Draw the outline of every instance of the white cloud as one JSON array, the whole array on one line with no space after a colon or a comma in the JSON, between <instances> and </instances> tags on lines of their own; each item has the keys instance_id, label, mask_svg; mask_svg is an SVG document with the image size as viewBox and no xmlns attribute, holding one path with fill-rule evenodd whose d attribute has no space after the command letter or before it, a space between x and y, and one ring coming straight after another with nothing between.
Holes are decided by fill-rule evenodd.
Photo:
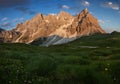
<instances>
[{"instance_id":1,"label":"white cloud","mask_svg":"<svg viewBox=\"0 0 120 84\"><path fill-rule=\"evenodd\" d=\"M18 20L18 18L15 18L15 20L14 18L12 22L17 22Z\"/></svg>"},{"instance_id":2,"label":"white cloud","mask_svg":"<svg viewBox=\"0 0 120 84\"><path fill-rule=\"evenodd\" d=\"M108 2L109 5L112 5L112 2Z\"/></svg>"},{"instance_id":3,"label":"white cloud","mask_svg":"<svg viewBox=\"0 0 120 84\"><path fill-rule=\"evenodd\" d=\"M88 1L84 1L84 5L86 6L90 6L90 3Z\"/></svg>"},{"instance_id":4,"label":"white cloud","mask_svg":"<svg viewBox=\"0 0 120 84\"><path fill-rule=\"evenodd\" d=\"M8 27L12 25L11 24L10 22L5 22L0 25L0 26L4 27Z\"/></svg>"},{"instance_id":5,"label":"white cloud","mask_svg":"<svg viewBox=\"0 0 120 84\"><path fill-rule=\"evenodd\" d=\"M13 22L20 22L25 20L23 17L21 18L16 18L11 21Z\"/></svg>"},{"instance_id":6,"label":"white cloud","mask_svg":"<svg viewBox=\"0 0 120 84\"><path fill-rule=\"evenodd\" d=\"M99 19L98 22L102 24L108 23L112 22L109 20L105 20Z\"/></svg>"},{"instance_id":7,"label":"white cloud","mask_svg":"<svg viewBox=\"0 0 120 84\"><path fill-rule=\"evenodd\" d=\"M5 21L9 19L6 17L5 17L1 19L1 21Z\"/></svg>"},{"instance_id":8,"label":"white cloud","mask_svg":"<svg viewBox=\"0 0 120 84\"><path fill-rule=\"evenodd\" d=\"M25 19L23 17L18 19L21 21L24 21Z\"/></svg>"},{"instance_id":9,"label":"white cloud","mask_svg":"<svg viewBox=\"0 0 120 84\"><path fill-rule=\"evenodd\" d=\"M102 4L103 7L107 7L110 8L114 10L119 10L119 5L112 2L106 2Z\"/></svg>"},{"instance_id":10,"label":"white cloud","mask_svg":"<svg viewBox=\"0 0 120 84\"><path fill-rule=\"evenodd\" d=\"M106 22L112 22L110 20L106 20Z\"/></svg>"},{"instance_id":11,"label":"white cloud","mask_svg":"<svg viewBox=\"0 0 120 84\"><path fill-rule=\"evenodd\" d=\"M81 3L85 6L90 6L90 2L86 1L84 1Z\"/></svg>"},{"instance_id":12,"label":"white cloud","mask_svg":"<svg viewBox=\"0 0 120 84\"><path fill-rule=\"evenodd\" d=\"M62 8L65 9L69 9L70 7L66 5L62 5Z\"/></svg>"},{"instance_id":13,"label":"white cloud","mask_svg":"<svg viewBox=\"0 0 120 84\"><path fill-rule=\"evenodd\" d=\"M103 20L97 20L100 22L98 23L105 24L105 21Z\"/></svg>"}]
</instances>

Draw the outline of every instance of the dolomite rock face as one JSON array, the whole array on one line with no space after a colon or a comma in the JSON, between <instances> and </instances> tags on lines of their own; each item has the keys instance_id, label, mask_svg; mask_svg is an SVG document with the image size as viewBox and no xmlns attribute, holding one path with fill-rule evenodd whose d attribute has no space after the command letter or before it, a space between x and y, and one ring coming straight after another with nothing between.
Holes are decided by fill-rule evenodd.
<instances>
[{"instance_id":1,"label":"dolomite rock face","mask_svg":"<svg viewBox=\"0 0 120 84\"><path fill-rule=\"evenodd\" d=\"M88 35L96 33L105 33L104 29L103 31L99 24L97 19L91 15L87 9L84 9L81 13L76 16L72 24L72 26L71 24L69 28L68 26L68 28L71 33L72 34L77 33L77 36L81 36Z\"/></svg>"},{"instance_id":2,"label":"dolomite rock face","mask_svg":"<svg viewBox=\"0 0 120 84\"><path fill-rule=\"evenodd\" d=\"M15 42L22 43L29 43L33 42L33 43L37 41L37 42L41 41L43 42L39 42L45 45L59 44L68 42L74 40L78 37L89 35L96 33L105 33L105 32L100 26L97 19L91 15L87 9L84 9L82 12L77 15L73 17L73 16L66 12L61 12L57 15L50 14L46 16L39 13L40 14L38 14L30 20L25 22L26 23L21 23L17 25L15 29L8 31L2 31L0 34L0 38L4 39L3 43L4 42L12 42L17 43ZM45 38L44 40L42 39Z\"/></svg>"},{"instance_id":3,"label":"dolomite rock face","mask_svg":"<svg viewBox=\"0 0 120 84\"><path fill-rule=\"evenodd\" d=\"M45 16L41 14L39 14L30 20L25 22L26 23L20 24L18 24L16 29L15 30L15 31L20 32L23 34L14 42L22 42L29 43L33 41L38 38L42 37L46 37L52 35L59 35L60 32L60 34L61 37L66 37L62 34L64 34L67 32L64 32L65 30L64 28L68 28L67 27L71 22L73 20L73 16L72 16L69 14L65 12L61 12L57 15L51 15L51 14L47 16ZM63 32L63 33L61 32L61 31L63 31ZM61 30L59 31L57 30Z\"/></svg>"},{"instance_id":4,"label":"dolomite rock face","mask_svg":"<svg viewBox=\"0 0 120 84\"><path fill-rule=\"evenodd\" d=\"M21 34L20 33L13 30L9 31L1 31L0 34L0 43L10 43L15 41Z\"/></svg>"}]
</instances>

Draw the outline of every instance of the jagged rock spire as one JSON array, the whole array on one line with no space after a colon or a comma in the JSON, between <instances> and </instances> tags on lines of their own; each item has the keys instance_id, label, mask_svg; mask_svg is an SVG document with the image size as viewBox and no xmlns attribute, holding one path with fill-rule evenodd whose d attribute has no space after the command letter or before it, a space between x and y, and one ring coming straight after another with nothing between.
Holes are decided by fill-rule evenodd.
<instances>
[{"instance_id":1,"label":"jagged rock spire","mask_svg":"<svg viewBox=\"0 0 120 84\"><path fill-rule=\"evenodd\" d=\"M32 19L43 19L43 17L44 19L43 14L39 13Z\"/></svg>"},{"instance_id":2,"label":"jagged rock spire","mask_svg":"<svg viewBox=\"0 0 120 84\"><path fill-rule=\"evenodd\" d=\"M87 8L86 8L82 10L82 12L87 13L89 12Z\"/></svg>"},{"instance_id":3,"label":"jagged rock spire","mask_svg":"<svg viewBox=\"0 0 120 84\"><path fill-rule=\"evenodd\" d=\"M78 15L73 17L73 16L66 12L61 11L58 15L52 16L51 15L45 16L40 13L38 14L30 20L25 22L26 23L19 24L15 29L8 32L0 33L0 36L6 40L7 40L6 36L7 37L11 36L8 40L9 41L14 42L29 43L35 40L36 39L43 37L47 37L47 38L53 35L56 35L61 37L62 38L67 38L70 42L70 38L74 38L88 35L96 33L105 33L100 26L97 19L89 13L88 9L86 7L85 9L81 11ZM53 40L57 41L57 37L56 36ZM15 32L19 32L19 34L17 33L12 33ZM17 36L16 38L14 37ZM48 39L51 40L53 39ZM48 40L47 42L49 42Z\"/></svg>"}]
</instances>

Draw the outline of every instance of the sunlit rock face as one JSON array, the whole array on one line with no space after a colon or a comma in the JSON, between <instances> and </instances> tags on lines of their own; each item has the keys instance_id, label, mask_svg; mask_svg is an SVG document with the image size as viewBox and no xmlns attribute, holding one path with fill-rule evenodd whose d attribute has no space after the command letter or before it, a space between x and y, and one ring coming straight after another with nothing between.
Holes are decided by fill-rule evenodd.
<instances>
[{"instance_id":1,"label":"sunlit rock face","mask_svg":"<svg viewBox=\"0 0 120 84\"><path fill-rule=\"evenodd\" d=\"M0 44L1 42L4 43L11 43L15 41L16 41L17 37L18 39L21 34L20 33L13 30L9 30L11 31L4 31L0 32L0 41L1 39Z\"/></svg>"},{"instance_id":2,"label":"sunlit rock face","mask_svg":"<svg viewBox=\"0 0 120 84\"><path fill-rule=\"evenodd\" d=\"M96 33L105 33L105 32L100 26L97 19L90 14L88 10L89 9L84 9L82 12L75 16L73 16L66 12L61 12L57 15L50 14L46 16L41 14L41 13L38 14L30 20L25 22L26 23L21 23L17 25L15 29L8 31L4 31L1 33L0 34L0 38L3 38L5 40L9 39L9 42L27 43L35 42L35 41L45 37L46 39L47 40L41 43L49 45L54 44L59 44L68 42L74 40L79 37L89 35ZM5 41L3 42L8 42L6 41Z\"/></svg>"},{"instance_id":3,"label":"sunlit rock face","mask_svg":"<svg viewBox=\"0 0 120 84\"><path fill-rule=\"evenodd\" d=\"M71 33L72 34L77 33L77 36L90 35L90 34L99 33L105 33L104 29L103 31L99 24L97 19L91 15L87 9L85 9L75 17L73 22L71 26L70 24L70 28L69 26L68 28Z\"/></svg>"}]
</instances>

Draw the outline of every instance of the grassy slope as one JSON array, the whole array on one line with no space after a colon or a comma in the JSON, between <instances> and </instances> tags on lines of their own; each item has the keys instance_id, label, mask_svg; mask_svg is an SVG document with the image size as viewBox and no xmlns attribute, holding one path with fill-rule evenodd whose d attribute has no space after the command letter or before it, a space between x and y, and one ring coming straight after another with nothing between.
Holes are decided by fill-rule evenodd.
<instances>
[{"instance_id":1,"label":"grassy slope","mask_svg":"<svg viewBox=\"0 0 120 84\"><path fill-rule=\"evenodd\" d=\"M61 45L45 47L40 47L31 45L21 44L0 44L0 84L10 84L8 83L15 84L120 84L120 66L119 68L120 62L120 34L118 33L119 34L107 35L95 35L88 37L82 37L82 38L70 43ZM93 46L98 48L88 48L83 46Z\"/></svg>"}]
</instances>

